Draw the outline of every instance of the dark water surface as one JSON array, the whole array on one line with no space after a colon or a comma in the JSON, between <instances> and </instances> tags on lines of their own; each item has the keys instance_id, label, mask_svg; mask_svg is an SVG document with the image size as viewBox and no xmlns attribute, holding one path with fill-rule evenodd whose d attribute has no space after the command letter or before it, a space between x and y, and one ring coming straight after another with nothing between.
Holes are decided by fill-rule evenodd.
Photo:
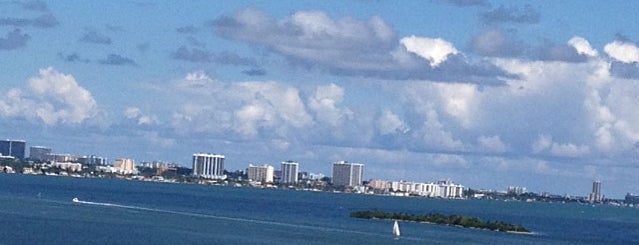
<instances>
[{"instance_id":1,"label":"dark water surface","mask_svg":"<svg viewBox=\"0 0 639 245\"><path fill-rule=\"evenodd\" d=\"M481 200L449 200L292 191L144 182L109 179L91 179L0 174L0 244L639 244L639 209L633 208L571 204L508 202ZM392 221L356 219L349 217L350 212L369 209L423 214L432 212L475 216L487 220L496 220L521 224L536 234L526 235L434 225L400 222L402 237L396 241L391 235ZM76 204L71 201L75 196L82 201Z\"/></svg>"}]
</instances>

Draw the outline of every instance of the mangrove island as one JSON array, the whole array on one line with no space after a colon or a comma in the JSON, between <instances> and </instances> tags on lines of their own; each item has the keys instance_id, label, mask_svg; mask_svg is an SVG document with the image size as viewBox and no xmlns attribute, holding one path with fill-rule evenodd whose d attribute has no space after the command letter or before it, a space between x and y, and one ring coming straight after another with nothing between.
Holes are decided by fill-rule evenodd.
<instances>
[{"instance_id":1,"label":"mangrove island","mask_svg":"<svg viewBox=\"0 0 639 245\"><path fill-rule=\"evenodd\" d=\"M353 212L349 215L354 218L373 219L398 220L403 221L409 221L421 223L429 223L454 226L469 228L475 228L506 232L529 233L531 232L529 230L520 225L506 223L501 221L483 221L479 218L462 215L447 215L436 213L421 215L402 213L393 213L376 210L369 211L359 211Z\"/></svg>"}]
</instances>

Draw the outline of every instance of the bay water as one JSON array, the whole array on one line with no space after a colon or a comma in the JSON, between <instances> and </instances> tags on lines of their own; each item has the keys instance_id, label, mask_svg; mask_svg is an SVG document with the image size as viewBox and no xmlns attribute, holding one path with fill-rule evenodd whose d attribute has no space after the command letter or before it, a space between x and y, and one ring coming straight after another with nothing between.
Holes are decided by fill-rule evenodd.
<instances>
[{"instance_id":1,"label":"bay water","mask_svg":"<svg viewBox=\"0 0 639 245\"><path fill-rule=\"evenodd\" d=\"M639 244L639 209L601 205L511 202L487 200L450 200L284 190L134 181L129 180L0 174L0 244ZM396 240L391 233L393 221L357 219L349 217L350 212L369 209L420 214L433 213L468 215L487 220L496 220L523 225L534 234L519 234L408 222L400 222L402 237ZM81 202L72 202L72 198L78 198Z\"/></svg>"}]
</instances>

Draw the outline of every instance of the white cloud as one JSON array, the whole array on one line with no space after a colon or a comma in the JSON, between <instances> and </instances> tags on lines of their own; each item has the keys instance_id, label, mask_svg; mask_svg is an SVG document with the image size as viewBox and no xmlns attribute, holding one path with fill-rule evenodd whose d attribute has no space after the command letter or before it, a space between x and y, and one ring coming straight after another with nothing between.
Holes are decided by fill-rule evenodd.
<instances>
[{"instance_id":1,"label":"white cloud","mask_svg":"<svg viewBox=\"0 0 639 245\"><path fill-rule=\"evenodd\" d=\"M578 145L567 143L557 143L553 141L553 137L546 134L538 135L538 139L533 143L532 148L533 152L538 154L539 153L545 152L549 153L554 156L565 157L582 157L590 153L590 148L585 145Z\"/></svg>"},{"instance_id":2,"label":"white cloud","mask_svg":"<svg viewBox=\"0 0 639 245\"><path fill-rule=\"evenodd\" d=\"M533 152L535 153L539 153L548 149L552 146L552 136L543 134L541 135L539 135L537 140L533 143L532 148Z\"/></svg>"},{"instance_id":3,"label":"white cloud","mask_svg":"<svg viewBox=\"0 0 639 245\"><path fill-rule=\"evenodd\" d=\"M23 117L29 119L38 119L47 125L64 124L78 124L98 114L97 105L90 92L85 89L78 84L73 76L61 73L50 67L44 69L40 69L38 76L32 78L28 81L28 85L24 90L20 89L12 89L8 91L4 98L0 99L0 115L7 117Z\"/></svg>"},{"instance_id":4,"label":"white cloud","mask_svg":"<svg viewBox=\"0 0 639 245\"><path fill-rule=\"evenodd\" d=\"M553 143L553 144L550 150L550 153L556 156L569 157L582 157L591 152L588 146L583 145L567 144L563 144Z\"/></svg>"},{"instance_id":5,"label":"white cloud","mask_svg":"<svg viewBox=\"0 0 639 245\"><path fill-rule=\"evenodd\" d=\"M575 36L568 41L568 44L575 48L576 51L577 49L578 54L584 54L589 56L594 57L598 56L598 52L591 45L587 40L581 37Z\"/></svg>"},{"instance_id":6,"label":"white cloud","mask_svg":"<svg viewBox=\"0 0 639 245\"><path fill-rule=\"evenodd\" d=\"M403 134L407 133L410 129L399 117L391 111L385 110L377 121L379 130L382 135L394 134L398 133Z\"/></svg>"},{"instance_id":7,"label":"white cloud","mask_svg":"<svg viewBox=\"0 0 639 245\"><path fill-rule=\"evenodd\" d=\"M158 124L158 121L157 116L145 115L142 112L139 108L135 107L127 107L124 112L124 114L127 119L131 119L135 120L138 125L149 125Z\"/></svg>"},{"instance_id":8,"label":"white cloud","mask_svg":"<svg viewBox=\"0 0 639 245\"><path fill-rule=\"evenodd\" d=\"M639 62L639 47L638 47L632 43L620 41L615 41L604 46L604 51L610 56L615 59L624 63L628 63Z\"/></svg>"},{"instance_id":9,"label":"white cloud","mask_svg":"<svg viewBox=\"0 0 639 245\"><path fill-rule=\"evenodd\" d=\"M477 92L476 85L472 84L446 84L440 83L434 85L439 94L445 110L448 114L458 119L463 127L470 127L472 122L472 112L475 111L474 106L478 104Z\"/></svg>"},{"instance_id":10,"label":"white cloud","mask_svg":"<svg viewBox=\"0 0 639 245\"><path fill-rule=\"evenodd\" d=\"M478 139L479 146L480 148L489 152L500 153L506 152L508 150L508 146L504 143L498 135L493 135L495 136L480 136Z\"/></svg>"},{"instance_id":11,"label":"white cloud","mask_svg":"<svg viewBox=\"0 0 639 245\"><path fill-rule=\"evenodd\" d=\"M327 123L334 127L339 126L343 121L348 120L352 117L353 113L349 108L338 108L338 104L342 103L344 96L344 89L334 84L322 86L318 86L313 95L308 99L308 106L315 114L316 121Z\"/></svg>"},{"instance_id":12,"label":"white cloud","mask_svg":"<svg viewBox=\"0 0 639 245\"><path fill-rule=\"evenodd\" d=\"M422 138L425 142L429 146L434 148L452 150L462 150L465 148L463 143L459 140L454 138L453 133L445 129L444 125L440 122L438 113L433 107L427 110L425 116L425 121L422 130Z\"/></svg>"},{"instance_id":13,"label":"white cloud","mask_svg":"<svg viewBox=\"0 0 639 245\"><path fill-rule=\"evenodd\" d=\"M410 52L414 53L425 59L429 61L432 67L436 67L447 59L449 55L454 55L458 53L454 45L447 41L439 38L430 38L411 36L409 37L405 37L400 40L401 44Z\"/></svg>"},{"instance_id":14,"label":"white cloud","mask_svg":"<svg viewBox=\"0 0 639 245\"><path fill-rule=\"evenodd\" d=\"M461 55L450 58L458 52L454 45L444 39L409 36L398 41L394 30L379 17L374 16L366 20L355 19L350 17L336 18L322 11L298 11L287 17L278 20L258 10L252 9L243 9L230 16L223 16L214 21L215 31L222 37L257 44L288 59L290 63L321 70L339 76L356 76L385 78L398 80L415 79L434 79L442 81L467 82L493 84L502 82L501 77L511 76L485 60L479 59L472 60Z\"/></svg>"}]
</instances>

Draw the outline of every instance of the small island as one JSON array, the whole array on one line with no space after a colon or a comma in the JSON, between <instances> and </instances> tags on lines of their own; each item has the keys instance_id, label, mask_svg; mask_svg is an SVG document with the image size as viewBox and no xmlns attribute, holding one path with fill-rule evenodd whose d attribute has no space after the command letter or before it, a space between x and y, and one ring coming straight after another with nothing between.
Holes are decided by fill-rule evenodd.
<instances>
[{"instance_id":1,"label":"small island","mask_svg":"<svg viewBox=\"0 0 639 245\"><path fill-rule=\"evenodd\" d=\"M471 228L484 229L496 231L519 233L530 233L529 230L520 225L511 224L500 221L483 221L478 218L462 215L447 215L436 213L421 215L402 213L397 213L385 212L377 210L373 210L369 211L359 211L353 212L349 215L354 218L373 219L398 220L403 221L409 221L421 223L429 223Z\"/></svg>"}]
</instances>

